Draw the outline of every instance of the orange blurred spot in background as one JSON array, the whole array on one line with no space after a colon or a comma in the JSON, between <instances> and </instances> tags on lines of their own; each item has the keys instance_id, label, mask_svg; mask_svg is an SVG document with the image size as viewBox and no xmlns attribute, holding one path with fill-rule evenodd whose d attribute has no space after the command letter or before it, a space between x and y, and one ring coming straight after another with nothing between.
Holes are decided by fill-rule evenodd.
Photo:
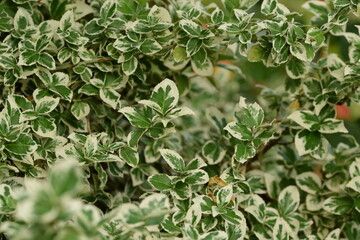
<instances>
[{"instance_id":1,"label":"orange blurred spot in background","mask_svg":"<svg viewBox=\"0 0 360 240\"><path fill-rule=\"evenodd\" d=\"M349 120L351 116L349 108L345 105L336 105L336 118L342 120Z\"/></svg>"}]
</instances>

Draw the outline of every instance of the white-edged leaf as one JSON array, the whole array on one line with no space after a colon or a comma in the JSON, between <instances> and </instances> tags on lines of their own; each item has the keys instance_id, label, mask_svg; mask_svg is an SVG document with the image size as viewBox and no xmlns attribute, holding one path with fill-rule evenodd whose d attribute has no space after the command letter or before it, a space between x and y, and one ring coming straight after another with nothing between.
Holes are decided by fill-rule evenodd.
<instances>
[{"instance_id":1,"label":"white-edged leaf","mask_svg":"<svg viewBox=\"0 0 360 240\"><path fill-rule=\"evenodd\" d=\"M319 132L327 134L338 133L348 133L348 131L345 126L343 121L342 120L332 119L327 119L323 121L322 122L320 126Z\"/></svg>"},{"instance_id":2,"label":"white-edged leaf","mask_svg":"<svg viewBox=\"0 0 360 240\"><path fill-rule=\"evenodd\" d=\"M29 12L24 9L25 8L19 7L14 17L14 26L15 30L20 30L24 31L25 30L29 27L34 25L33 20Z\"/></svg>"},{"instance_id":3,"label":"white-edged leaf","mask_svg":"<svg viewBox=\"0 0 360 240\"><path fill-rule=\"evenodd\" d=\"M347 196L342 197L340 196L333 196L326 199L323 204L323 209L326 210L326 211L336 215L343 215L349 213L353 207L354 203L352 198Z\"/></svg>"},{"instance_id":4,"label":"white-edged leaf","mask_svg":"<svg viewBox=\"0 0 360 240\"><path fill-rule=\"evenodd\" d=\"M164 174L156 174L154 175L153 175L148 178L148 182L156 189L160 191L168 190L172 188L172 185L171 180L172 180L168 175Z\"/></svg>"},{"instance_id":5,"label":"white-edged leaf","mask_svg":"<svg viewBox=\"0 0 360 240\"><path fill-rule=\"evenodd\" d=\"M212 12L211 17L211 21L215 24L219 24L223 22L224 18L224 13L221 9L217 8Z\"/></svg>"},{"instance_id":6,"label":"white-edged leaf","mask_svg":"<svg viewBox=\"0 0 360 240\"><path fill-rule=\"evenodd\" d=\"M359 193L360 193L360 176L355 176L357 177L352 178L349 183L347 183L346 187L350 188Z\"/></svg>"},{"instance_id":7,"label":"white-edged leaf","mask_svg":"<svg viewBox=\"0 0 360 240\"><path fill-rule=\"evenodd\" d=\"M200 36L201 32L202 31L201 26L190 20L188 20L182 19L181 21L180 19L179 25L187 34L191 36L196 37Z\"/></svg>"},{"instance_id":8,"label":"white-edged leaf","mask_svg":"<svg viewBox=\"0 0 360 240\"><path fill-rule=\"evenodd\" d=\"M154 5L151 9L149 13L149 16L152 16L159 19L161 22L170 23L172 22L171 16L169 12L166 8L162 7L161 7Z\"/></svg>"},{"instance_id":9,"label":"white-edged leaf","mask_svg":"<svg viewBox=\"0 0 360 240\"><path fill-rule=\"evenodd\" d=\"M156 85L151 95L151 96L150 100L154 102L159 106L161 110L161 114L165 115L168 112L176 106L178 102L179 98L179 93L178 89L173 81L169 79L166 79Z\"/></svg>"},{"instance_id":10,"label":"white-edged leaf","mask_svg":"<svg viewBox=\"0 0 360 240\"><path fill-rule=\"evenodd\" d=\"M228 238L227 234L225 233L227 232L221 231L211 231L213 232L209 232L201 235L200 239L203 240L227 240Z\"/></svg>"},{"instance_id":11,"label":"white-edged leaf","mask_svg":"<svg viewBox=\"0 0 360 240\"><path fill-rule=\"evenodd\" d=\"M303 110L299 111L296 111L292 113L288 116L288 119L290 119L298 124L304 128L311 131L317 130L320 126L319 125L319 120L317 116L312 112L307 110Z\"/></svg>"},{"instance_id":12,"label":"white-edged leaf","mask_svg":"<svg viewBox=\"0 0 360 240\"><path fill-rule=\"evenodd\" d=\"M203 171L205 170L198 169L194 170L191 170L186 172L186 173L185 183L192 185L198 185L205 184L209 181L209 177L207 173L207 172Z\"/></svg>"},{"instance_id":13,"label":"white-edged leaf","mask_svg":"<svg viewBox=\"0 0 360 240\"><path fill-rule=\"evenodd\" d=\"M306 154L311 153L311 155L317 158L321 158L326 152L327 151L328 141L318 132L317 131L311 132L307 130L302 130L297 133L295 137L295 146L300 156L302 156Z\"/></svg>"},{"instance_id":14,"label":"white-edged leaf","mask_svg":"<svg viewBox=\"0 0 360 240\"><path fill-rule=\"evenodd\" d=\"M264 118L264 112L260 105L256 103L248 104L244 101L247 100L243 97L240 97L239 104L239 108L235 113L236 118L244 125L248 127L257 127L262 124L262 122Z\"/></svg>"},{"instance_id":15,"label":"white-edged leaf","mask_svg":"<svg viewBox=\"0 0 360 240\"><path fill-rule=\"evenodd\" d=\"M306 209L310 211L317 211L321 210L321 209L323 205L323 200L321 196L314 195L308 194L306 197L305 203L306 205Z\"/></svg>"},{"instance_id":16,"label":"white-edged leaf","mask_svg":"<svg viewBox=\"0 0 360 240\"><path fill-rule=\"evenodd\" d=\"M200 222L202 215L202 210L200 204L195 202L192 206L188 209L186 214L184 220L185 223L195 227Z\"/></svg>"},{"instance_id":17,"label":"white-edged leaf","mask_svg":"<svg viewBox=\"0 0 360 240\"><path fill-rule=\"evenodd\" d=\"M337 79L341 81L344 79L344 74L345 66L346 66L344 62L335 54L329 54L327 58L327 67L331 75Z\"/></svg>"},{"instance_id":18,"label":"white-edged leaf","mask_svg":"<svg viewBox=\"0 0 360 240\"><path fill-rule=\"evenodd\" d=\"M19 155L23 155L30 154L36 151L37 147L38 147L35 141L29 136L25 134L20 134L20 135L16 141L12 142L6 142L4 143L5 149L12 153Z\"/></svg>"},{"instance_id":19,"label":"white-edged leaf","mask_svg":"<svg viewBox=\"0 0 360 240\"><path fill-rule=\"evenodd\" d=\"M252 204L246 208L245 207L245 211L249 213L254 217L261 223L263 223L266 217L265 210L266 210L266 206L264 200L258 195L253 195L252 200L253 200L253 204Z\"/></svg>"},{"instance_id":20,"label":"white-edged leaf","mask_svg":"<svg viewBox=\"0 0 360 240\"><path fill-rule=\"evenodd\" d=\"M145 39L141 45L140 44L139 50L143 53L148 55L152 55L158 52L162 49L162 47L156 40L152 39Z\"/></svg>"},{"instance_id":21,"label":"white-edged leaf","mask_svg":"<svg viewBox=\"0 0 360 240\"><path fill-rule=\"evenodd\" d=\"M87 116L90 112L90 107L88 103L79 101L76 101L71 107L71 112L74 116L78 120L83 118Z\"/></svg>"},{"instance_id":22,"label":"white-edged leaf","mask_svg":"<svg viewBox=\"0 0 360 240\"><path fill-rule=\"evenodd\" d=\"M104 88L105 89L100 89L99 94L100 98L106 103L112 107L112 108L116 110L119 109L120 105L120 94L116 91L112 89L108 89Z\"/></svg>"},{"instance_id":23,"label":"white-edged leaf","mask_svg":"<svg viewBox=\"0 0 360 240\"><path fill-rule=\"evenodd\" d=\"M278 206L279 212L283 217L287 216L296 211L299 206L300 202L300 195L298 190L297 187L293 186L288 186L280 192L278 199Z\"/></svg>"},{"instance_id":24,"label":"white-edged leaf","mask_svg":"<svg viewBox=\"0 0 360 240\"><path fill-rule=\"evenodd\" d=\"M125 148L120 149L120 155L121 159L125 161L126 163L132 167L136 167L138 165L139 161L139 155L137 151L132 149L133 148L127 147L123 147Z\"/></svg>"},{"instance_id":25,"label":"white-edged leaf","mask_svg":"<svg viewBox=\"0 0 360 240\"><path fill-rule=\"evenodd\" d=\"M224 157L226 153L226 150L222 148L216 143L212 141L209 141L205 143L202 149L202 153L206 160L207 160L208 164L213 165L218 164Z\"/></svg>"},{"instance_id":26,"label":"white-edged leaf","mask_svg":"<svg viewBox=\"0 0 360 240\"><path fill-rule=\"evenodd\" d=\"M136 70L138 66L138 61L136 57L133 57L126 61L127 62L122 63L122 68L126 76L129 76L133 74Z\"/></svg>"},{"instance_id":27,"label":"white-edged leaf","mask_svg":"<svg viewBox=\"0 0 360 240\"><path fill-rule=\"evenodd\" d=\"M276 0L264 0L261 5L261 13L263 13L265 15L271 15L275 13L277 8L277 4L278 4Z\"/></svg>"},{"instance_id":28,"label":"white-edged leaf","mask_svg":"<svg viewBox=\"0 0 360 240\"><path fill-rule=\"evenodd\" d=\"M305 77L307 72L308 72L308 67L306 63L296 58L291 58L286 64L286 71L289 77L295 79L301 78Z\"/></svg>"},{"instance_id":29,"label":"white-edged leaf","mask_svg":"<svg viewBox=\"0 0 360 240\"><path fill-rule=\"evenodd\" d=\"M112 0L106 0L101 7L100 12L100 14L101 18L105 19L113 17L116 12L117 8L116 1Z\"/></svg>"},{"instance_id":30,"label":"white-edged leaf","mask_svg":"<svg viewBox=\"0 0 360 240\"><path fill-rule=\"evenodd\" d=\"M359 176L360 176L360 158L356 158L355 161L353 161L350 165L349 169L350 177L353 178Z\"/></svg>"},{"instance_id":31,"label":"white-edged leaf","mask_svg":"<svg viewBox=\"0 0 360 240\"><path fill-rule=\"evenodd\" d=\"M225 130L229 132L232 136L240 140L250 141L252 138L252 134L251 130L247 127L237 122L229 122L224 129Z\"/></svg>"},{"instance_id":32,"label":"white-edged leaf","mask_svg":"<svg viewBox=\"0 0 360 240\"><path fill-rule=\"evenodd\" d=\"M321 189L321 179L315 173L311 172L305 172L296 176L296 178L295 178L297 186L302 190L308 193L316 195Z\"/></svg>"},{"instance_id":33,"label":"white-edged leaf","mask_svg":"<svg viewBox=\"0 0 360 240\"><path fill-rule=\"evenodd\" d=\"M233 187L232 185L228 185L224 187L223 187L217 192L216 197L217 203L219 207L221 207L225 206L230 203L231 200L233 196Z\"/></svg>"},{"instance_id":34,"label":"white-edged leaf","mask_svg":"<svg viewBox=\"0 0 360 240\"><path fill-rule=\"evenodd\" d=\"M246 228L247 228L246 224L246 220L242 212L236 209L225 208L224 212L221 213L221 215L224 219L227 222L238 226L242 236L245 236L246 232Z\"/></svg>"},{"instance_id":35,"label":"white-edged leaf","mask_svg":"<svg viewBox=\"0 0 360 240\"><path fill-rule=\"evenodd\" d=\"M43 97L36 103L35 112L37 112L39 114L47 114L51 112L58 106L59 102L59 98L54 98L46 96L44 97Z\"/></svg>"},{"instance_id":36,"label":"white-edged leaf","mask_svg":"<svg viewBox=\"0 0 360 240\"><path fill-rule=\"evenodd\" d=\"M62 31L65 31L72 27L73 24L75 23L74 14L73 10L67 10L63 15L60 20L60 24L59 26Z\"/></svg>"},{"instance_id":37,"label":"white-edged leaf","mask_svg":"<svg viewBox=\"0 0 360 240\"><path fill-rule=\"evenodd\" d=\"M273 238L271 239L278 240L288 240L290 239L290 235L289 232L291 232L291 228L289 225L283 218L279 217L276 220L275 225L273 231Z\"/></svg>"},{"instance_id":38,"label":"white-edged leaf","mask_svg":"<svg viewBox=\"0 0 360 240\"><path fill-rule=\"evenodd\" d=\"M256 149L251 142L247 142L246 141L238 143L235 147L235 151L234 156L235 160L243 164L250 158L254 157L256 153Z\"/></svg>"},{"instance_id":39,"label":"white-edged leaf","mask_svg":"<svg viewBox=\"0 0 360 240\"><path fill-rule=\"evenodd\" d=\"M39 117L33 120L32 123L32 128L35 133L42 137L53 138L57 137L56 136L56 130L57 128L55 123L53 119L46 118L45 116L39 116Z\"/></svg>"},{"instance_id":40,"label":"white-edged leaf","mask_svg":"<svg viewBox=\"0 0 360 240\"><path fill-rule=\"evenodd\" d=\"M131 125L142 128L146 128L150 127L151 123L151 119L150 119L142 113L134 108L132 107L125 107L121 109L120 112L125 115L125 116L129 121L131 124Z\"/></svg>"},{"instance_id":41,"label":"white-edged leaf","mask_svg":"<svg viewBox=\"0 0 360 240\"><path fill-rule=\"evenodd\" d=\"M163 158L172 169L177 172L181 172L185 170L185 163L182 157L176 152L172 150L168 149L159 149L160 153Z\"/></svg>"},{"instance_id":42,"label":"white-edged leaf","mask_svg":"<svg viewBox=\"0 0 360 240\"><path fill-rule=\"evenodd\" d=\"M212 63L209 59L205 59L207 60L203 63L200 63L200 62L192 60L191 63L191 65L195 73L201 76L207 77L205 76L211 76L213 74L214 68Z\"/></svg>"},{"instance_id":43,"label":"white-edged leaf","mask_svg":"<svg viewBox=\"0 0 360 240\"><path fill-rule=\"evenodd\" d=\"M337 228L333 230L326 236L325 240L339 240L340 235L341 231L341 229L339 228Z\"/></svg>"}]
</instances>

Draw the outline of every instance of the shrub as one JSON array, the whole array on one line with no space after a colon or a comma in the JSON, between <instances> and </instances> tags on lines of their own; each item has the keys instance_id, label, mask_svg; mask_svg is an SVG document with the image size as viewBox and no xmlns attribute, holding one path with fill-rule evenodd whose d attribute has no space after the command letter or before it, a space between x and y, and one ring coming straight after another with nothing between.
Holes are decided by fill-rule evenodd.
<instances>
[{"instance_id":1,"label":"shrub","mask_svg":"<svg viewBox=\"0 0 360 240\"><path fill-rule=\"evenodd\" d=\"M336 118L336 109L360 100L360 37L352 26L347 28L349 18L358 16L360 3L356 0L306 1L302 7L313 15L307 22L276 0L227 0L204 3L192 0L88 0L51 0L47 1L5 0L0 3L0 89L2 93L0 99L0 216L2 239L57 239L200 239L204 240L275 239L360 239L360 154L358 142L342 121ZM273 68L265 78L280 80L278 86L264 82L259 92L248 72L268 71L263 66ZM329 49L329 39L347 39L345 56L338 55Z\"/></svg>"}]
</instances>

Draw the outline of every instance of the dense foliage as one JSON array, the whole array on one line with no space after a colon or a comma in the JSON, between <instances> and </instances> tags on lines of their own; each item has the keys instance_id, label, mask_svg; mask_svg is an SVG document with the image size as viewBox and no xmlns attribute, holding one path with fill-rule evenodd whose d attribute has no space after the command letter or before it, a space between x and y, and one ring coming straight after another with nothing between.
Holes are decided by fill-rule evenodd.
<instances>
[{"instance_id":1,"label":"dense foliage","mask_svg":"<svg viewBox=\"0 0 360 240\"><path fill-rule=\"evenodd\" d=\"M57 0L2 0L0 6L0 228L2 239L26 240L119 239L192 239L196 240L285 239L360 239L360 148L355 138L336 116L335 106L360 101L360 37L357 31L347 29L349 17L359 18L360 1L356 0L307 1L302 7L313 15L307 23L298 21L300 14L293 12L276 0L227 0L204 3L194 0ZM262 87L256 99L241 94L242 84L249 81L237 62L261 62L267 67L284 67L286 74L279 88ZM343 38L348 42L346 59L328 51L330 38Z\"/></svg>"}]
</instances>

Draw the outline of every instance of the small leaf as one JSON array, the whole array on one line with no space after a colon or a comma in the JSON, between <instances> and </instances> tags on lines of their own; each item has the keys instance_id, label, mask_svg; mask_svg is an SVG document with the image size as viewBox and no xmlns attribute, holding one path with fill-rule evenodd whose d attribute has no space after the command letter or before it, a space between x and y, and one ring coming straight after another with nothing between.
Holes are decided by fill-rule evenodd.
<instances>
[{"instance_id":1,"label":"small leaf","mask_svg":"<svg viewBox=\"0 0 360 240\"><path fill-rule=\"evenodd\" d=\"M339 228L337 228L333 230L326 236L325 240L339 240L340 235L341 231L341 229Z\"/></svg>"},{"instance_id":2,"label":"small leaf","mask_svg":"<svg viewBox=\"0 0 360 240\"><path fill-rule=\"evenodd\" d=\"M25 155L30 154L35 152L38 146L37 145L35 141L29 136L25 134L20 134L20 135L16 141L12 142L8 142L4 143L5 148L10 152L19 155Z\"/></svg>"},{"instance_id":3,"label":"small leaf","mask_svg":"<svg viewBox=\"0 0 360 240\"><path fill-rule=\"evenodd\" d=\"M65 48L65 47L61 49L60 49L57 55L57 57L60 63L63 63L67 61L72 55L72 50L69 48Z\"/></svg>"},{"instance_id":4,"label":"small leaf","mask_svg":"<svg viewBox=\"0 0 360 240\"><path fill-rule=\"evenodd\" d=\"M41 37L37 39L35 47L35 49L38 53L39 52L43 51L50 43L50 39L45 35L41 36Z\"/></svg>"},{"instance_id":5,"label":"small leaf","mask_svg":"<svg viewBox=\"0 0 360 240\"><path fill-rule=\"evenodd\" d=\"M240 140L247 141L253 140L252 139L252 134L251 130L247 127L237 122L230 122L229 125L228 123L224 129L229 132L232 136Z\"/></svg>"},{"instance_id":6,"label":"small leaf","mask_svg":"<svg viewBox=\"0 0 360 240\"><path fill-rule=\"evenodd\" d=\"M300 60L305 61L310 61L314 58L315 54L314 50L313 50L312 46L304 43L298 42L296 42L290 45L290 50L291 54Z\"/></svg>"},{"instance_id":7,"label":"small leaf","mask_svg":"<svg viewBox=\"0 0 360 240\"><path fill-rule=\"evenodd\" d=\"M331 75L337 79L341 81L344 79L344 74L345 66L346 66L344 62L335 54L329 54L329 56L327 58L327 67Z\"/></svg>"},{"instance_id":8,"label":"small leaf","mask_svg":"<svg viewBox=\"0 0 360 240\"><path fill-rule=\"evenodd\" d=\"M297 187L293 186L288 186L280 192L278 200L278 205L279 213L283 216L285 217L296 211L299 205L300 201L300 196Z\"/></svg>"},{"instance_id":9,"label":"small leaf","mask_svg":"<svg viewBox=\"0 0 360 240\"><path fill-rule=\"evenodd\" d=\"M325 38L324 34L320 29L315 27L316 28L313 28L309 29L307 33L305 42L309 44L314 44L316 46L320 46L325 40Z\"/></svg>"},{"instance_id":10,"label":"small leaf","mask_svg":"<svg viewBox=\"0 0 360 240\"><path fill-rule=\"evenodd\" d=\"M194 22L190 20L181 19L179 23L180 27L189 35L193 37L199 37L201 34L202 29L201 29L200 25L199 25Z\"/></svg>"},{"instance_id":11,"label":"small leaf","mask_svg":"<svg viewBox=\"0 0 360 240\"><path fill-rule=\"evenodd\" d=\"M292 120L304 128L308 130L313 131L318 130L320 127L320 121L316 115L312 112L307 110L302 110L304 111L296 111L289 115L288 118Z\"/></svg>"},{"instance_id":12,"label":"small leaf","mask_svg":"<svg viewBox=\"0 0 360 240\"><path fill-rule=\"evenodd\" d=\"M192 185L198 185L205 184L209 181L209 177L207 173L203 170L199 169L195 170L191 170L186 172L185 184L186 183Z\"/></svg>"},{"instance_id":13,"label":"small leaf","mask_svg":"<svg viewBox=\"0 0 360 240\"><path fill-rule=\"evenodd\" d=\"M137 152L129 147L125 147L120 150L120 156L126 163L132 167L136 167L138 165L139 161L139 156Z\"/></svg>"},{"instance_id":14,"label":"small leaf","mask_svg":"<svg viewBox=\"0 0 360 240\"><path fill-rule=\"evenodd\" d=\"M264 112L262 108L256 103L248 104L247 105L245 101L246 99L242 97L240 97L239 105L240 109L235 112L235 116L238 120L240 122L244 125L248 127L257 127L261 125L264 118Z\"/></svg>"},{"instance_id":15,"label":"small leaf","mask_svg":"<svg viewBox=\"0 0 360 240\"><path fill-rule=\"evenodd\" d=\"M197 53L200 49L202 45L202 40L201 40L197 38L193 38L189 39L189 40L186 45L186 49L187 57L190 57Z\"/></svg>"},{"instance_id":16,"label":"small leaf","mask_svg":"<svg viewBox=\"0 0 360 240\"><path fill-rule=\"evenodd\" d=\"M149 183L156 189L160 191L168 190L172 188L171 178L168 175L164 174L157 174L150 176L148 179Z\"/></svg>"},{"instance_id":17,"label":"small leaf","mask_svg":"<svg viewBox=\"0 0 360 240\"><path fill-rule=\"evenodd\" d=\"M79 120L87 116L90 112L90 107L87 103L78 101L76 101L71 107L71 112L74 116L75 118Z\"/></svg>"},{"instance_id":18,"label":"small leaf","mask_svg":"<svg viewBox=\"0 0 360 240\"><path fill-rule=\"evenodd\" d=\"M35 109L35 111L39 114L46 114L51 112L56 108L59 103L59 98L56 98L48 97L47 96L42 98L37 102Z\"/></svg>"},{"instance_id":19,"label":"small leaf","mask_svg":"<svg viewBox=\"0 0 360 240\"><path fill-rule=\"evenodd\" d=\"M100 14L101 18L105 19L113 17L116 12L117 6L115 1L111 0L106 0L101 7L100 12Z\"/></svg>"},{"instance_id":20,"label":"small leaf","mask_svg":"<svg viewBox=\"0 0 360 240\"><path fill-rule=\"evenodd\" d=\"M251 142L240 142L242 143L238 143L235 148L235 152L234 156L235 160L236 160L241 163L245 163L248 159L254 157L256 154L256 149Z\"/></svg>"},{"instance_id":21,"label":"small leaf","mask_svg":"<svg viewBox=\"0 0 360 240\"><path fill-rule=\"evenodd\" d=\"M224 14L222 10L218 8L217 8L212 12L211 17L211 21L215 24L219 24L223 22L224 18Z\"/></svg>"},{"instance_id":22,"label":"small leaf","mask_svg":"<svg viewBox=\"0 0 360 240\"><path fill-rule=\"evenodd\" d=\"M336 215L343 215L349 213L353 207L353 205L354 203L352 198L348 197L332 196L334 197L330 197L324 201L323 208L326 211Z\"/></svg>"},{"instance_id":23,"label":"small leaf","mask_svg":"<svg viewBox=\"0 0 360 240\"><path fill-rule=\"evenodd\" d=\"M246 232L246 221L244 215L238 210L234 209L226 208L222 214L221 212L221 215L224 219L227 222L236 225L238 225L241 230L241 232L244 236Z\"/></svg>"},{"instance_id":24,"label":"small leaf","mask_svg":"<svg viewBox=\"0 0 360 240\"><path fill-rule=\"evenodd\" d=\"M122 68L126 76L130 76L131 75L135 73L133 72L135 72L138 65L138 61L136 57L133 57L131 58L122 64Z\"/></svg>"},{"instance_id":25,"label":"small leaf","mask_svg":"<svg viewBox=\"0 0 360 240\"><path fill-rule=\"evenodd\" d=\"M265 15L270 15L274 14L277 8L277 1L275 0L264 0L261 5L261 13L263 13Z\"/></svg>"},{"instance_id":26,"label":"small leaf","mask_svg":"<svg viewBox=\"0 0 360 240\"><path fill-rule=\"evenodd\" d=\"M203 76L205 77L210 76L213 74L214 68L212 62L207 58L205 62L204 63L198 62L200 61L193 60L191 61L191 65L195 73L199 75L199 76Z\"/></svg>"},{"instance_id":27,"label":"small leaf","mask_svg":"<svg viewBox=\"0 0 360 240\"><path fill-rule=\"evenodd\" d=\"M298 152L300 156L310 153L321 156L326 153L326 148L327 142L318 131L311 132L307 130L303 130L299 132L298 132L295 137L295 145Z\"/></svg>"},{"instance_id":28,"label":"small leaf","mask_svg":"<svg viewBox=\"0 0 360 240\"><path fill-rule=\"evenodd\" d=\"M65 31L72 27L75 21L74 19L74 15L73 10L69 10L63 14L60 20L60 29L63 31Z\"/></svg>"},{"instance_id":29,"label":"small leaf","mask_svg":"<svg viewBox=\"0 0 360 240\"><path fill-rule=\"evenodd\" d=\"M276 220L273 232L273 238L271 239L277 240L281 240L290 239L290 234L288 233L292 233L291 228L289 225L283 218L279 217L275 219Z\"/></svg>"},{"instance_id":30,"label":"small leaf","mask_svg":"<svg viewBox=\"0 0 360 240\"><path fill-rule=\"evenodd\" d=\"M20 54L18 64L20 65L29 66L33 65L37 62L39 58L39 54L34 50L29 49L27 50L21 51Z\"/></svg>"},{"instance_id":31,"label":"small leaf","mask_svg":"<svg viewBox=\"0 0 360 240\"><path fill-rule=\"evenodd\" d=\"M143 113L139 112L141 111L132 107L125 107L121 109L120 112L125 115L125 116L129 121L131 124L131 125L142 128L146 128L150 127L151 123L151 119Z\"/></svg>"},{"instance_id":32,"label":"small leaf","mask_svg":"<svg viewBox=\"0 0 360 240\"><path fill-rule=\"evenodd\" d=\"M98 23L98 19L94 19L90 21L86 24L84 29L87 34L92 35L97 35L103 32L106 28L104 26L100 26Z\"/></svg>"},{"instance_id":33,"label":"small leaf","mask_svg":"<svg viewBox=\"0 0 360 240\"><path fill-rule=\"evenodd\" d=\"M179 154L172 150L168 149L160 149L160 153L163 158L167 163L174 171L179 172L185 171L185 163L181 156Z\"/></svg>"},{"instance_id":34,"label":"small leaf","mask_svg":"<svg viewBox=\"0 0 360 240\"><path fill-rule=\"evenodd\" d=\"M145 39L143 43L140 46L139 50L143 53L148 55L152 55L158 52L162 49L162 47L158 42L153 39Z\"/></svg>"},{"instance_id":35,"label":"small leaf","mask_svg":"<svg viewBox=\"0 0 360 240\"><path fill-rule=\"evenodd\" d=\"M138 145L138 143L140 139L143 135L145 133L146 129L138 129L131 131L128 135L127 140L128 146L134 149L136 149Z\"/></svg>"},{"instance_id":36,"label":"small leaf","mask_svg":"<svg viewBox=\"0 0 360 240\"><path fill-rule=\"evenodd\" d=\"M296 176L296 183L299 188L304 191L311 194L317 194L321 189L321 181L319 177L315 173L311 172L306 172Z\"/></svg>"},{"instance_id":37,"label":"small leaf","mask_svg":"<svg viewBox=\"0 0 360 240\"><path fill-rule=\"evenodd\" d=\"M57 137L56 136L56 129L57 129L53 119L49 119L43 116L39 116L39 117L33 120L32 124L32 128L35 133L42 137L53 138Z\"/></svg>"},{"instance_id":38,"label":"small leaf","mask_svg":"<svg viewBox=\"0 0 360 240\"><path fill-rule=\"evenodd\" d=\"M216 197L217 203L220 208L225 206L229 204L233 196L233 187L232 185L228 185L224 187L223 187L217 192Z\"/></svg>"},{"instance_id":39,"label":"small leaf","mask_svg":"<svg viewBox=\"0 0 360 240\"><path fill-rule=\"evenodd\" d=\"M112 89L102 88L104 89L100 89L99 94L99 95L101 99L102 100L109 105L114 109L116 110L120 108L120 94L116 91Z\"/></svg>"},{"instance_id":40,"label":"small leaf","mask_svg":"<svg viewBox=\"0 0 360 240\"><path fill-rule=\"evenodd\" d=\"M54 58L49 54L44 52L40 54L38 60L37 60L39 64L51 70L54 70L55 68L55 62Z\"/></svg>"},{"instance_id":41,"label":"small leaf","mask_svg":"<svg viewBox=\"0 0 360 240\"><path fill-rule=\"evenodd\" d=\"M179 93L177 88L175 84L172 80L168 79L163 80L163 81L156 85L151 95L151 96L150 100L157 104L160 108L161 110L160 114L164 115L176 106L178 102L179 98Z\"/></svg>"},{"instance_id":42,"label":"small leaf","mask_svg":"<svg viewBox=\"0 0 360 240\"><path fill-rule=\"evenodd\" d=\"M26 30L29 27L34 25L32 18L29 12L24 9L25 8L19 7L14 17L14 26L15 30L20 31L18 30L22 31Z\"/></svg>"},{"instance_id":43,"label":"small leaf","mask_svg":"<svg viewBox=\"0 0 360 240\"><path fill-rule=\"evenodd\" d=\"M346 187L350 188L359 193L360 193L360 176L358 176L353 178L352 178L349 183L347 183Z\"/></svg>"},{"instance_id":44,"label":"small leaf","mask_svg":"<svg viewBox=\"0 0 360 240\"><path fill-rule=\"evenodd\" d=\"M202 149L202 153L209 164L212 165L218 164L224 157L226 153L226 150L222 148L216 143L212 141L208 141L203 147Z\"/></svg>"},{"instance_id":45,"label":"small leaf","mask_svg":"<svg viewBox=\"0 0 360 240\"><path fill-rule=\"evenodd\" d=\"M308 72L307 65L302 61L296 58L291 58L286 64L286 71L289 76L290 77L294 79L303 78L304 78L307 72Z\"/></svg>"}]
</instances>

